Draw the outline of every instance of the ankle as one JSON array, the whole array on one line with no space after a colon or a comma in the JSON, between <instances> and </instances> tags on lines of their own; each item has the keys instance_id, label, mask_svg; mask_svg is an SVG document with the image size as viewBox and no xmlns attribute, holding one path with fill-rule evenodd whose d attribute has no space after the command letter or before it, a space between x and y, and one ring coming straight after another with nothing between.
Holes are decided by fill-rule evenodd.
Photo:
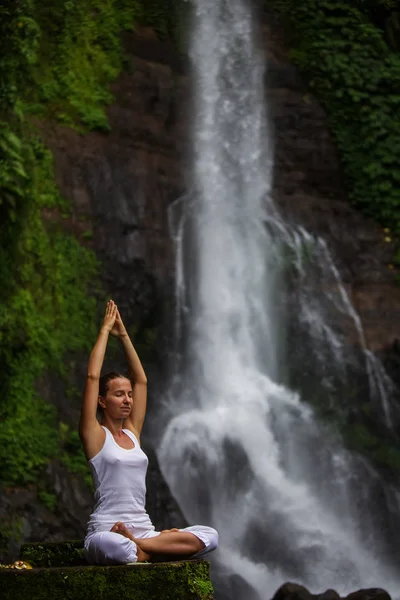
<instances>
[{"instance_id":1,"label":"ankle","mask_svg":"<svg viewBox=\"0 0 400 600\"><path fill-rule=\"evenodd\" d=\"M142 562L149 561L150 557L150 555L145 552L137 545L137 558L138 562Z\"/></svg>"}]
</instances>

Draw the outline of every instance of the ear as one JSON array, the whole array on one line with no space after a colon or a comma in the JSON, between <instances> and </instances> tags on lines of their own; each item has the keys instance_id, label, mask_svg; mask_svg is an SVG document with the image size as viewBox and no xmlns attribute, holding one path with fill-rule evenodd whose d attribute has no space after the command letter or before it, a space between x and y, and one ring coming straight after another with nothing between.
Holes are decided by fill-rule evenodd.
<instances>
[{"instance_id":1,"label":"ear","mask_svg":"<svg viewBox=\"0 0 400 600\"><path fill-rule=\"evenodd\" d=\"M98 399L98 403L100 407L105 408L106 406L106 405L102 396L99 396Z\"/></svg>"}]
</instances>

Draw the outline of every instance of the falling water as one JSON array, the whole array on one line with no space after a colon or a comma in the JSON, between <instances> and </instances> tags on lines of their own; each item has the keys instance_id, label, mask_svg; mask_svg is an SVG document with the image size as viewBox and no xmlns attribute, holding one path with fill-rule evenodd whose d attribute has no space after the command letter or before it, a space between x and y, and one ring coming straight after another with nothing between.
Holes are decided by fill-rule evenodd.
<instances>
[{"instance_id":1,"label":"falling water","mask_svg":"<svg viewBox=\"0 0 400 600\"><path fill-rule=\"evenodd\" d=\"M391 421L390 406L381 370L368 353L362 328L324 243L283 222L270 200L272 158L263 93L263 64L254 42L255 34L251 12L245 0L195 0L193 11L194 28L191 53L195 90L192 193L176 203L170 217L177 246L177 336L180 346L162 420L167 423L158 452L161 468L188 521L213 525L219 530L222 542L216 557L219 588L228 597L268 598L287 579L299 581L316 592L331 587L343 592L365 586L397 587L387 563L388 549L382 538L380 542L373 513L368 510L372 489L380 486L379 475L364 461L343 450L337 437L318 421L306 398L289 389L286 358L299 339L284 340L287 327L285 313L295 306L298 326L307 330L311 345L309 369L321 365L324 371L318 393L324 395L324 385L334 387L328 371L336 370L339 381L346 377L346 346L337 329L327 321L323 303L310 293L310 263L330 277L323 291L324 299L351 322L364 358L369 383L376 386L384 421ZM285 277L285 256L291 251L292 288L290 292ZM305 248L311 245L313 258L304 259ZM229 594L229 584L235 579L236 593Z\"/></svg>"}]
</instances>

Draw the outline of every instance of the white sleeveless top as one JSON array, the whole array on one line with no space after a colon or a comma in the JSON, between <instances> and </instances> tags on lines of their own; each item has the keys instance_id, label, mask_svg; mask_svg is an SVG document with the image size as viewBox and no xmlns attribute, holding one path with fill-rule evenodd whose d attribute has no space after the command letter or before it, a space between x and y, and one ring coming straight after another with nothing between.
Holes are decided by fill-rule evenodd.
<instances>
[{"instance_id":1,"label":"white sleeveless top","mask_svg":"<svg viewBox=\"0 0 400 600\"><path fill-rule=\"evenodd\" d=\"M136 447L130 449L125 449L119 446L111 433L106 427L102 426L106 434L104 445L98 454L88 461L91 470L95 491L95 507L89 519L87 533L89 534L99 531L107 531L118 521L143 528L155 530L145 509L146 486L145 481L148 463L148 458L140 447L139 443L135 435L128 429L121 430L132 440Z\"/></svg>"}]
</instances>

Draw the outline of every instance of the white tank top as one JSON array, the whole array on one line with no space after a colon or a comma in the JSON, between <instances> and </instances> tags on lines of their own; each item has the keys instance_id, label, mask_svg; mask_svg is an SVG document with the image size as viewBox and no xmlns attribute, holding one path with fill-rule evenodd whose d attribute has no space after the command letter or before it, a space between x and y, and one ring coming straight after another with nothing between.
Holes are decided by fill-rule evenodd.
<instances>
[{"instance_id":1,"label":"white tank top","mask_svg":"<svg viewBox=\"0 0 400 600\"><path fill-rule=\"evenodd\" d=\"M106 434L104 445L98 454L88 461L91 470L95 491L95 508L89 519L87 534L97 531L107 531L118 521L142 528L155 530L145 509L146 486L145 480L148 463L148 458L141 448L135 435L127 429L122 430L135 444L134 448L126 449L119 446L111 433L106 427L102 426Z\"/></svg>"}]
</instances>

